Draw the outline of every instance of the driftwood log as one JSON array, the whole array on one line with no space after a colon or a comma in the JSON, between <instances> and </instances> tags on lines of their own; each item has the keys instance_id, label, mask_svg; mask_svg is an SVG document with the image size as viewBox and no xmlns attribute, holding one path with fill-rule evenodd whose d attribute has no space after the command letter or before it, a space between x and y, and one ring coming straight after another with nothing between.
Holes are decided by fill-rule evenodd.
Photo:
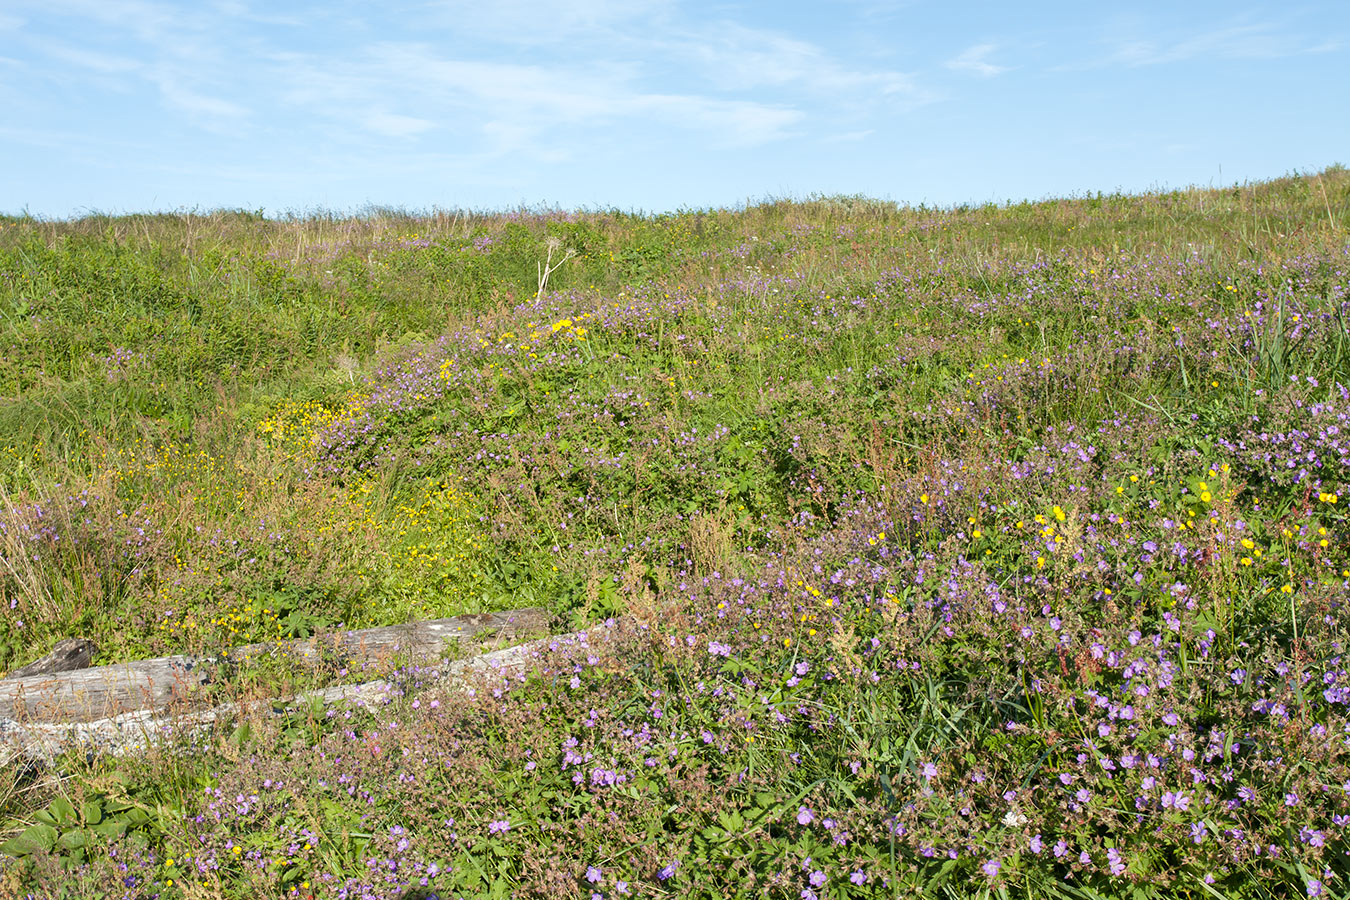
<instances>
[{"instance_id":1,"label":"driftwood log","mask_svg":"<svg viewBox=\"0 0 1350 900\"><path fill-rule=\"evenodd\" d=\"M57 642L50 653L27 665L14 670L4 677L8 679L76 670L90 667L98 648L94 642L81 638L68 638Z\"/></svg>"},{"instance_id":2,"label":"driftwood log","mask_svg":"<svg viewBox=\"0 0 1350 900\"><path fill-rule=\"evenodd\" d=\"M545 630L548 615L542 610L532 608L506 612L473 614L410 624L336 633L300 641L247 645L217 657L178 656L0 679L0 719L18 722L89 722L135 711L165 709L176 704L189 705L195 693L233 665L267 656L299 661L323 660L335 667L355 668L376 665L396 656L418 662L438 657L450 641L491 634L504 641Z\"/></svg>"},{"instance_id":3,"label":"driftwood log","mask_svg":"<svg viewBox=\"0 0 1350 900\"><path fill-rule=\"evenodd\" d=\"M283 715L317 702L325 706L340 703L376 708L405 695L406 686L379 679L362 683L340 685L301 694L295 697L232 703L186 712L147 709L88 722L22 723L0 718L0 765L16 763L29 767L49 764L63 752L74 749L118 755L138 752L165 742L193 744L204 735L247 716ZM429 674L431 682L468 688L479 676L512 677L523 672L544 652L568 646L588 646L592 636L619 626L615 620L587 632L551 636L437 665Z\"/></svg>"}]
</instances>

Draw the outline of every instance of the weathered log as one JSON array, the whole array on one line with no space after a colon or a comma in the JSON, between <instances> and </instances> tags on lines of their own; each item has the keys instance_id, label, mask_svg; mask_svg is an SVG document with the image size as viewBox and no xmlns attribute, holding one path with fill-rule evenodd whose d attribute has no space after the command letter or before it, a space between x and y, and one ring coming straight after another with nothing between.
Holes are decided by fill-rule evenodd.
<instances>
[{"instance_id":1,"label":"weathered log","mask_svg":"<svg viewBox=\"0 0 1350 900\"><path fill-rule=\"evenodd\" d=\"M467 614L451 618L337 633L299 641L244 645L225 654L232 661L244 661L272 655L311 660L326 659L339 666L382 659L395 654L408 654L414 661L439 656L448 641L491 632L501 639L511 639L518 635L540 632L547 626L548 616L542 609L527 608L508 612Z\"/></svg>"},{"instance_id":2,"label":"weathered log","mask_svg":"<svg viewBox=\"0 0 1350 900\"><path fill-rule=\"evenodd\" d=\"M0 682L0 717L27 721L88 720L144 708L163 708L176 699L186 699L193 689L209 682L214 668L211 661L184 655L9 679Z\"/></svg>"},{"instance_id":3,"label":"weathered log","mask_svg":"<svg viewBox=\"0 0 1350 900\"><path fill-rule=\"evenodd\" d=\"M179 702L191 701L193 694L219 677L222 667L270 655L297 661L330 660L336 665L352 668L381 663L399 654L415 662L437 657L450 641L493 632L504 640L545 628L548 614L536 608L507 612L474 614L432 621L338 633L299 641L247 645L224 653L224 659L184 655L0 680L0 718L22 722L53 721L87 722L139 710L161 710Z\"/></svg>"},{"instance_id":4,"label":"weathered log","mask_svg":"<svg viewBox=\"0 0 1350 900\"><path fill-rule=\"evenodd\" d=\"M57 642L50 653L27 665L12 671L4 677L7 679L77 670L89 667L98 648L94 642L81 638L68 638Z\"/></svg>"},{"instance_id":5,"label":"weathered log","mask_svg":"<svg viewBox=\"0 0 1350 900\"><path fill-rule=\"evenodd\" d=\"M64 751L76 748L116 755L139 752L162 742L193 741L225 723L250 715L284 714L316 702L326 706L341 703L370 707L385 704L403 694L403 687L381 679L360 683L349 683L300 694L296 697L223 704L209 708L176 713L162 710L147 709L87 722L48 723L26 723L0 718L0 765L7 765L16 759L39 765L48 764ZM542 650L587 640L586 632L557 635L449 662L430 672L431 681L443 684L460 684L467 688L476 676L491 672L500 677L524 672Z\"/></svg>"}]
</instances>

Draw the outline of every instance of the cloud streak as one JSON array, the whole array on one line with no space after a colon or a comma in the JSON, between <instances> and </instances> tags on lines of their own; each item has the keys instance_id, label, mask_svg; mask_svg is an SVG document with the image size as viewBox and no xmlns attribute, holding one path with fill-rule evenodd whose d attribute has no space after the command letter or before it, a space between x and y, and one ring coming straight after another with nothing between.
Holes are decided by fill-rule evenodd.
<instances>
[{"instance_id":1,"label":"cloud streak","mask_svg":"<svg viewBox=\"0 0 1350 900\"><path fill-rule=\"evenodd\" d=\"M1200 60L1249 60L1274 59L1310 53L1327 52L1338 47L1336 42L1311 43L1298 36L1283 31L1268 22L1227 26L1168 41L1144 40L1128 40L1117 44L1104 63L1136 67L1170 64Z\"/></svg>"},{"instance_id":2,"label":"cloud streak","mask_svg":"<svg viewBox=\"0 0 1350 900\"><path fill-rule=\"evenodd\" d=\"M706 133L714 140L736 146L751 146L782 137L806 115L790 105L643 90L611 71L597 71L560 66L472 61L442 56L429 45L384 42L367 49L359 59L335 66L323 58L292 55L287 60L285 102L333 122L348 121L352 108L370 110L358 118L370 132L397 137L413 136L438 125L478 134L501 151L531 152L542 135L605 125L645 123L646 127L669 127ZM398 96L405 108L420 111L414 116L381 108Z\"/></svg>"},{"instance_id":3,"label":"cloud streak","mask_svg":"<svg viewBox=\"0 0 1350 900\"><path fill-rule=\"evenodd\" d=\"M654 46L679 59L688 59L699 65L704 76L720 90L733 91L790 87L814 95L836 95L852 93L905 96L914 99L924 98L911 75L891 70L863 70L845 66L814 43L771 31L743 26L733 22L718 22L702 28L678 33L673 40L669 38L654 42Z\"/></svg>"},{"instance_id":4,"label":"cloud streak","mask_svg":"<svg viewBox=\"0 0 1350 900\"><path fill-rule=\"evenodd\" d=\"M993 77L1009 71L1008 67L997 65L989 62L988 58L998 47L993 43L982 43L970 47L957 56L947 61L944 65L950 70L971 72L982 77Z\"/></svg>"},{"instance_id":5,"label":"cloud streak","mask_svg":"<svg viewBox=\"0 0 1350 900\"><path fill-rule=\"evenodd\" d=\"M127 92L139 85L153 88L162 107L204 130L219 133L273 120L335 140L414 143L447 128L478 149L556 158L582 153L598 127L644 135L683 131L710 147L749 148L797 137L812 129L825 133L868 130L870 115L912 109L934 99L908 74L883 67L849 65L809 40L728 20L689 19L672 0L582 0L563 9L542 0L507 0L489 5L452 0L432 4L415 40L395 39L366 23L323 13L321 23L353 40L340 52L311 50L286 9L258 11L245 0L223 0L187 7L147 0L51 0L52 6L29 5L50 20L80 21L85 28L54 28L27 37L31 49L50 62L102 77L102 87ZM483 41L510 44L521 52L486 54Z\"/></svg>"}]
</instances>

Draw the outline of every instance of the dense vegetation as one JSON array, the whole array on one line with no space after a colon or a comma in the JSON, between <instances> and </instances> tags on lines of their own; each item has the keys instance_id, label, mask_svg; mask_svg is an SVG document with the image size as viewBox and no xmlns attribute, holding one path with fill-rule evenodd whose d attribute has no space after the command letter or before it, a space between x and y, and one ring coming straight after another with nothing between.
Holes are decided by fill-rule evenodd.
<instances>
[{"instance_id":1,"label":"dense vegetation","mask_svg":"<svg viewBox=\"0 0 1350 900\"><path fill-rule=\"evenodd\" d=\"M411 670L388 706L259 720L131 759L72 753L46 773L14 767L0 778L9 831L0 896L132 897L1117 896L1350 896L1350 669L1345 658L1350 590L1350 171L1230 188L933 211L846 197L664 215L542 212L269 220L242 212L85 218L71 223L0 217L0 671L27 663L70 634L95 639L104 663L472 611L542 605L586 637L543 648L530 674L453 690Z\"/></svg>"}]
</instances>

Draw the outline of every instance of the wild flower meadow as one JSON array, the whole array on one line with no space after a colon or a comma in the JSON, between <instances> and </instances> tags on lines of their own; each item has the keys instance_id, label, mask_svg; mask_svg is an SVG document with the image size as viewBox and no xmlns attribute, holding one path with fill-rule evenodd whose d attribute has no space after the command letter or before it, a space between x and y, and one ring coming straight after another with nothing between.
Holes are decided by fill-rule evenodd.
<instances>
[{"instance_id":1,"label":"wild flower meadow","mask_svg":"<svg viewBox=\"0 0 1350 900\"><path fill-rule=\"evenodd\" d=\"M9 218L0 230L3 359L0 666L18 667L71 633L96 639L104 662L473 611L544 605L563 635L535 647L528 666L447 684L432 665L399 669L385 702L250 719L131 758L70 753L48 772L12 771L0 783L9 832L0 896L157 898L748 897L1350 897L1350 617L1350 173L1338 168L1232 189L933 210L842 197L655 216L547 211L264 220L241 213L39 221ZM540 292L539 265L566 256Z\"/></svg>"}]
</instances>

